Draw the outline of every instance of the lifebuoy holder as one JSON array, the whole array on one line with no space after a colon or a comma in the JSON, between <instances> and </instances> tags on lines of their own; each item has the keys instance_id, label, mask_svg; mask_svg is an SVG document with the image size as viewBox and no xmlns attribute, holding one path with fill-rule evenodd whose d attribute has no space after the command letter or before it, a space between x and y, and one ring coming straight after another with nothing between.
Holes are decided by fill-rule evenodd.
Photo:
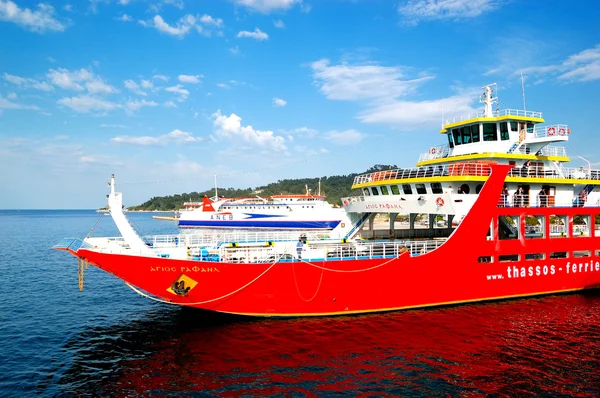
<instances>
[{"instance_id":1,"label":"lifebuoy holder","mask_svg":"<svg viewBox=\"0 0 600 398\"><path fill-rule=\"evenodd\" d=\"M440 206L444 206L444 201L442 197L438 197L436 200L436 202L437 206L442 207Z\"/></svg>"}]
</instances>

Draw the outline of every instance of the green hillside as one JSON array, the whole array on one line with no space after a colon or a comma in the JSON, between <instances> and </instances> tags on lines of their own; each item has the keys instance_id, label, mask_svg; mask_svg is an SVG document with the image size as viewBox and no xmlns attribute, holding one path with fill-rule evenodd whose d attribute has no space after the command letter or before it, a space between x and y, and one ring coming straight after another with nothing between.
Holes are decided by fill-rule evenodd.
<instances>
[{"instance_id":1,"label":"green hillside","mask_svg":"<svg viewBox=\"0 0 600 398\"><path fill-rule=\"evenodd\" d=\"M307 186L313 194L317 193L319 182L319 178L304 178L302 179L289 179L281 180L261 187L241 189L227 188L218 187L218 193L220 197L226 197L230 198L239 197L247 197L257 195L264 197L272 195L283 194L304 194ZM342 197L349 196L351 192L351 186L355 176L366 173L397 168L395 165L380 165L378 164L361 173L325 177L321 177L321 194L327 196L328 203L339 205ZM186 193L160 197L154 197L138 206L129 207L129 210L162 211L172 211L182 209L184 202L193 201L202 201L203 196L214 197L214 189L206 191Z\"/></svg>"}]
</instances>

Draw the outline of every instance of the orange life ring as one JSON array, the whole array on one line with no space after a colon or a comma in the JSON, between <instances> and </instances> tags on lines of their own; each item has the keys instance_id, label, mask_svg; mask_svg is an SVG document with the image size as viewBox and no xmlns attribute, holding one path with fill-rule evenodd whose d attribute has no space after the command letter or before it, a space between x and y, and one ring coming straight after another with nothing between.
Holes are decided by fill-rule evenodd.
<instances>
[{"instance_id":1,"label":"orange life ring","mask_svg":"<svg viewBox=\"0 0 600 398\"><path fill-rule=\"evenodd\" d=\"M347 201L346 198L343 202L344 205L347 206L349 205L348 199Z\"/></svg>"},{"instance_id":2,"label":"orange life ring","mask_svg":"<svg viewBox=\"0 0 600 398\"><path fill-rule=\"evenodd\" d=\"M436 153L436 149L435 148L431 148L430 152L431 150L431 154L435 154Z\"/></svg>"},{"instance_id":3,"label":"orange life ring","mask_svg":"<svg viewBox=\"0 0 600 398\"><path fill-rule=\"evenodd\" d=\"M444 201L442 197L438 197L436 200L436 204L440 207L444 205Z\"/></svg>"},{"instance_id":4,"label":"orange life ring","mask_svg":"<svg viewBox=\"0 0 600 398\"><path fill-rule=\"evenodd\" d=\"M560 128L559 130L559 134L560 136L564 136L565 134L565 130L564 128Z\"/></svg>"},{"instance_id":5,"label":"orange life ring","mask_svg":"<svg viewBox=\"0 0 600 398\"><path fill-rule=\"evenodd\" d=\"M548 136L552 136L556 135L556 129L553 127L549 127L547 130L547 134Z\"/></svg>"},{"instance_id":6,"label":"orange life ring","mask_svg":"<svg viewBox=\"0 0 600 398\"><path fill-rule=\"evenodd\" d=\"M570 128L567 128L567 135L570 135L571 131Z\"/></svg>"}]
</instances>

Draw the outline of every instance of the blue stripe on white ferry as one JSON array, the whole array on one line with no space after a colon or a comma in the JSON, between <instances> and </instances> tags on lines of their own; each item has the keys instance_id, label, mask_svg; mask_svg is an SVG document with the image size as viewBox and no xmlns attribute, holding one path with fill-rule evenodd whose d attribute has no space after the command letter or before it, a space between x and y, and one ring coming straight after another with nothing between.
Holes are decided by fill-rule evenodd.
<instances>
[{"instance_id":1,"label":"blue stripe on white ferry","mask_svg":"<svg viewBox=\"0 0 600 398\"><path fill-rule=\"evenodd\" d=\"M340 220L324 221L262 221L253 219L229 221L219 220L183 220L179 219L179 227L208 227L219 228L223 227L228 228L234 227L243 228L264 228L287 229L334 229L340 222Z\"/></svg>"}]
</instances>

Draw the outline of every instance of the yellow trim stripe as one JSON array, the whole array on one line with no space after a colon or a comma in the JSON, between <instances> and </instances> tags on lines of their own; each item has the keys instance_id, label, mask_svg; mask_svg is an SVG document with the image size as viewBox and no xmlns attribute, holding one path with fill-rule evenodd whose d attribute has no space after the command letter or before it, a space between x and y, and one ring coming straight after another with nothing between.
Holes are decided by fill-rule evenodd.
<instances>
[{"instance_id":1,"label":"yellow trim stripe","mask_svg":"<svg viewBox=\"0 0 600 398\"><path fill-rule=\"evenodd\" d=\"M387 308L372 310L344 311L336 312L331 312L315 314L311 313L297 313L283 314L273 313L269 314L259 313L247 313L220 311L219 312L236 315L240 315L260 317L315 317L324 316L347 315L353 315L396 311L423 308L443 306L471 303L483 302L499 300L516 299L520 298L547 295L576 292L585 290L598 289L595 287L585 287L581 288L569 289L534 293L517 295L500 296L468 300L451 301L447 302L409 306Z\"/></svg>"},{"instance_id":2,"label":"yellow trim stripe","mask_svg":"<svg viewBox=\"0 0 600 398\"><path fill-rule=\"evenodd\" d=\"M441 134L444 134L450 129L461 126L477 123L494 122L510 120L515 121L526 121L537 123L542 123L546 121L542 118L529 117L523 116L519 116L505 115L498 117L484 117L474 118L463 121L453 123L445 125L440 131Z\"/></svg>"},{"instance_id":3,"label":"yellow trim stripe","mask_svg":"<svg viewBox=\"0 0 600 398\"><path fill-rule=\"evenodd\" d=\"M459 161L482 159L507 159L530 160L569 162L570 161L570 157L554 156L541 156L522 154L512 154L504 153L489 152L477 154L461 155L447 157L428 160L416 163L417 166L435 165L435 164Z\"/></svg>"}]
</instances>

